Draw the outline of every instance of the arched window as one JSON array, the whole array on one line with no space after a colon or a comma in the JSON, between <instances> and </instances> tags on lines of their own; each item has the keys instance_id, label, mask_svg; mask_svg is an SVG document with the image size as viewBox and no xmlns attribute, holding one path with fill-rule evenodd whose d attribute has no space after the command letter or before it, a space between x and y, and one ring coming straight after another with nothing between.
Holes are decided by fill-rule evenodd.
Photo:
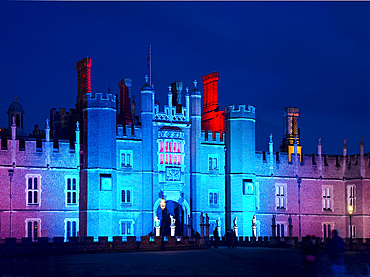
<instances>
[{"instance_id":1,"label":"arched window","mask_svg":"<svg viewBox=\"0 0 370 277\"><path fill-rule=\"evenodd\" d=\"M130 190L127 190L127 203L130 203L131 201L131 194Z\"/></svg>"},{"instance_id":2,"label":"arched window","mask_svg":"<svg viewBox=\"0 0 370 277\"><path fill-rule=\"evenodd\" d=\"M124 189L123 191L122 189L121 202L124 203L126 202L126 199L125 194L126 194Z\"/></svg>"}]
</instances>

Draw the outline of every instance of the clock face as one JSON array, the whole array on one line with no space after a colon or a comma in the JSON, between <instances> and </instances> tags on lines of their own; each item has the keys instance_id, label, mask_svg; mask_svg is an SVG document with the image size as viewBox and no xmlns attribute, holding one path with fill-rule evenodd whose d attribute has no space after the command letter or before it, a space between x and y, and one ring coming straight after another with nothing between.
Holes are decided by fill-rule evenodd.
<instances>
[{"instance_id":1,"label":"clock face","mask_svg":"<svg viewBox=\"0 0 370 277\"><path fill-rule=\"evenodd\" d=\"M101 190L105 191L109 191L112 190L112 181L110 177L102 177L101 180Z\"/></svg>"},{"instance_id":2,"label":"clock face","mask_svg":"<svg viewBox=\"0 0 370 277\"><path fill-rule=\"evenodd\" d=\"M124 79L125 86L126 85L129 89L132 85L132 81L131 78L128 77Z\"/></svg>"},{"instance_id":3,"label":"clock face","mask_svg":"<svg viewBox=\"0 0 370 277\"><path fill-rule=\"evenodd\" d=\"M245 188L245 193L248 194L253 194L253 189L254 191L253 184L251 183L246 183L244 184Z\"/></svg>"}]
</instances>

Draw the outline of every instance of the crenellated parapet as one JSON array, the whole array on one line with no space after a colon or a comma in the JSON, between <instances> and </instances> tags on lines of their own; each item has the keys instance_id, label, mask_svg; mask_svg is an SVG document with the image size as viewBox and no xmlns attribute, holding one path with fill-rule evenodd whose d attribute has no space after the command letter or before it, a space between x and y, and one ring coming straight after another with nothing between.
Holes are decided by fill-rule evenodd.
<instances>
[{"instance_id":1,"label":"crenellated parapet","mask_svg":"<svg viewBox=\"0 0 370 277\"><path fill-rule=\"evenodd\" d=\"M154 120L158 121L181 122L187 122L186 117L186 112L187 108L186 107L182 107L181 109L181 113L177 113L176 108L176 106L169 106L165 105L164 107L164 111L162 113L160 110L159 105L155 105L154 114Z\"/></svg>"},{"instance_id":2,"label":"crenellated parapet","mask_svg":"<svg viewBox=\"0 0 370 277\"><path fill-rule=\"evenodd\" d=\"M224 132L210 131L206 131L202 130L201 133L201 143L205 143L220 144L225 144L225 134Z\"/></svg>"},{"instance_id":3,"label":"crenellated parapet","mask_svg":"<svg viewBox=\"0 0 370 277\"><path fill-rule=\"evenodd\" d=\"M102 92L98 91L96 92L86 93L84 100L86 104L85 108L98 108L96 107L103 108L109 108L116 109L116 95L113 94L108 92Z\"/></svg>"},{"instance_id":4,"label":"crenellated parapet","mask_svg":"<svg viewBox=\"0 0 370 277\"><path fill-rule=\"evenodd\" d=\"M117 138L120 139L134 139L141 140L142 138L142 130L140 126L131 125L121 126L123 125L118 125L117 128Z\"/></svg>"},{"instance_id":5,"label":"crenellated parapet","mask_svg":"<svg viewBox=\"0 0 370 277\"><path fill-rule=\"evenodd\" d=\"M370 153L364 154L362 158L358 155L342 156L344 155L324 155L320 156L316 154L304 154L302 158L302 163L298 158L298 176L301 177L320 178L349 179L365 177L370 177ZM296 173L295 170L297 160L293 158L289 159L287 152L274 152L271 160L269 151L256 151L256 171L259 175L263 175L267 176L271 175L269 169L272 163L274 176L290 176L294 177ZM361 166L365 168L365 172L361 172Z\"/></svg>"},{"instance_id":6,"label":"crenellated parapet","mask_svg":"<svg viewBox=\"0 0 370 277\"><path fill-rule=\"evenodd\" d=\"M41 144L34 139L28 139L26 140L15 140L15 165L18 167L48 167L48 163L45 161L50 161L49 167L75 168L77 166L75 163L75 149L71 148L69 140L58 140L58 148L52 148L53 142L42 141ZM7 149L3 148L0 152L0 164L5 165L12 164L12 156L13 150L11 146L11 140L7 140ZM51 152L47 149L52 149Z\"/></svg>"},{"instance_id":7,"label":"crenellated parapet","mask_svg":"<svg viewBox=\"0 0 370 277\"><path fill-rule=\"evenodd\" d=\"M226 120L232 118L246 118L255 120L255 107L250 105L246 108L247 107L243 104L237 106L233 105L225 108L225 118Z\"/></svg>"}]
</instances>

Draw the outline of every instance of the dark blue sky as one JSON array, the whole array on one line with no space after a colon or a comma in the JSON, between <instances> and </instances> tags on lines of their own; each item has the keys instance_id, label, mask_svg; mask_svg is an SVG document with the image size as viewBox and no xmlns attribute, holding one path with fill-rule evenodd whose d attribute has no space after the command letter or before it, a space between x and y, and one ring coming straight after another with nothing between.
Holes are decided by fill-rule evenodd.
<instances>
[{"instance_id":1,"label":"dark blue sky","mask_svg":"<svg viewBox=\"0 0 370 277\"><path fill-rule=\"evenodd\" d=\"M275 151L279 151L282 137L282 109L286 106L296 106L300 108L301 143L304 153L317 153L317 138L322 137L324 154L342 154L343 138L347 139L348 153L359 153L360 135L364 136L365 152L370 152L370 115L369 111L370 93L370 2L197 2L0 2L0 73L1 83L0 104L0 126L7 126L7 110L14 97L18 97L26 112L25 123L29 133L37 123L43 128L50 109L54 107L74 108L77 91L75 63L86 56L92 58L92 90L107 90L109 85L113 92L118 92L118 81L127 76L133 79L133 92L136 98L140 98L140 90L147 72L147 56L149 40L152 44L152 78L160 105L166 104L167 88L169 83L179 80L191 88L193 79L201 80L203 75L216 71L220 73L219 90L220 108L233 104L255 105L257 118L256 126L257 150L268 150L268 134L274 134Z\"/></svg>"}]
</instances>

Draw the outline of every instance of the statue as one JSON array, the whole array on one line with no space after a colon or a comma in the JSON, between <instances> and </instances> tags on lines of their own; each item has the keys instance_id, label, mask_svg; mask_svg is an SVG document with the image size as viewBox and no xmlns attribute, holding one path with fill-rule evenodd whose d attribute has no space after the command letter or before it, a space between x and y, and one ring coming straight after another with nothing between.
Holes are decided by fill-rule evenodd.
<instances>
[{"instance_id":1,"label":"statue","mask_svg":"<svg viewBox=\"0 0 370 277\"><path fill-rule=\"evenodd\" d=\"M235 217L233 221L233 224L235 228L237 225L237 217Z\"/></svg>"},{"instance_id":2,"label":"statue","mask_svg":"<svg viewBox=\"0 0 370 277\"><path fill-rule=\"evenodd\" d=\"M288 225L291 226L292 226L292 220L291 213L288 218Z\"/></svg>"},{"instance_id":3,"label":"statue","mask_svg":"<svg viewBox=\"0 0 370 277\"><path fill-rule=\"evenodd\" d=\"M204 219L203 212L201 212L200 217L200 224L204 224Z\"/></svg>"},{"instance_id":4,"label":"statue","mask_svg":"<svg viewBox=\"0 0 370 277\"><path fill-rule=\"evenodd\" d=\"M252 235L255 239L257 236L257 232L256 228L257 230L256 221L256 215L254 215L252 221Z\"/></svg>"},{"instance_id":5,"label":"statue","mask_svg":"<svg viewBox=\"0 0 370 277\"><path fill-rule=\"evenodd\" d=\"M275 226L276 224L276 217L277 216L273 215L272 220L272 225Z\"/></svg>"},{"instance_id":6,"label":"statue","mask_svg":"<svg viewBox=\"0 0 370 277\"><path fill-rule=\"evenodd\" d=\"M175 223L176 219L171 215L170 214L171 222L171 226L175 226Z\"/></svg>"},{"instance_id":7,"label":"statue","mask_svg":"<svg viewBox=\"0 0 370 277\"><path fill-rule=\"evenodd\" d=\"M160 226L160 221L158 217L159 216L155 216L154 221L155 219L155 226L158 227Z\"/></svg>"},{"instance_id":8,"label":"statue","mask_svg":"<svg viewBox=\"0 0 370 277\"><path fill-rule=\"evenodd\" d=\"M209 225L209 217L207 213L206 214L206 224Z\"/></svg>"},{"instance_id":9,"label":"statue","mask_svg":"<svg viewBox=\"0 0 370 277\"><path fill-rule=\"evenodd\" d=\"M219 216L217 220L216 219L217 227L221 227L221 220Z\"/></svg>"}]
</instances>

